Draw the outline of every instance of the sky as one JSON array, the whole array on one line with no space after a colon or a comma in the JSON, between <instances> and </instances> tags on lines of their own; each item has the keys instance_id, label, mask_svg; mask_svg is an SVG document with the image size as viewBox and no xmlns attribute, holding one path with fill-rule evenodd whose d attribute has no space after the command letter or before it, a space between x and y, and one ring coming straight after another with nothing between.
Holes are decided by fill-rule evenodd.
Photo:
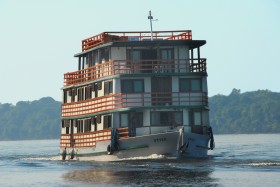
<instances>
[{"instance_id":1,"label":"sky","mask_svg":"<svg viewBox=\"0 0 280 187\"><path fill-rule=\"evenodd\" d=\"M153 30L192 30L193 40L206 40L207 44L201 48L201 57L207 58L208 86L209 96L220 94L226 95L230 94L233 88L241 89L241 92L254 91L261 89L266 89L276 92L280 92L279 81L280 59L279 61L280 45L280 0L274 0L175 0L108 0L104 1L90 0L0 0L0 103L10 103L15 104L19 101L31 101L50 96L61 102L62 97L63 77L64 73L77 71L77 59L72 56L81 52L81 40L105 31L149 31L150 27L148 18L148 14L151 9L154 19L159 19L153 23Z\"/></svg>"}]
</instances>

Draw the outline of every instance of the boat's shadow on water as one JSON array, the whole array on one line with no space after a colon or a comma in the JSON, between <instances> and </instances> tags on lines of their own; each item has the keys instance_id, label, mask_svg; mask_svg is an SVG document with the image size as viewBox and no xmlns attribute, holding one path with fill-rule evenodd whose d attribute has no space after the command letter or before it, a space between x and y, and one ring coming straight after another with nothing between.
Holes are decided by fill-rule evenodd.
<instances>
[{"instance_id":1,"label":"boat's shadow on water","mask_svg":"<svg viewBox=\"0 0 280 187\"><path fill-rule=\"evenodd\" d=\"M93 163L89 162L90 169L82 170L77 170L68 172L63 175L63 178L68 181L76 182L91 185L123 186L197 186L195 185L204 186L217 186L217 179L210 177L214 169L211 165L211 158L209 159L167 159L145 160L139 160L104 163Z\"/></svg>"}]
</instances>

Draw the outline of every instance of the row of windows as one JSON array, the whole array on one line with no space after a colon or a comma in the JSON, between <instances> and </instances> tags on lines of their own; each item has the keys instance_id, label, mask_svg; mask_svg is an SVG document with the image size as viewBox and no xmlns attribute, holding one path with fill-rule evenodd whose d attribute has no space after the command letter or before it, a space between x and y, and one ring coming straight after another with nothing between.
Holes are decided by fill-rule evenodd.
<instances>
[{"instance_id":1,"label":"row of windows","mask_svg":"<svg viewBox=\"0 0 280 187\"><path fill-rule=\"evenodd\" d=\"M99 90L102 90L102 82L98 82L91 85L84 87L79 88L75 88L64 90L64 94L63 99L65 104L66 103L70 101L67 101L68 96L70 96L71 100L71 102L75 102L75 98L77 95L77 101L81 101L89 99L91 99L93 95L92 95L94 92L94 98L98 97L99 93ZM108 95L112 93L113 93L113 86L112 81L108 81L104 82L104 95ZM68 95L67 94L68 92Z\"/></svg>"},{"instance_id":2,"label":"row of windows","mask_svg":"<svg viewBox=\"0 0 280 187\"><path fill-rule=\"evenodd\" d=\"M122 93L143 93L144 91L144 80L142 79L131 79L127 80L122 80L121 83L122 87L121 88ZM202 91L202 80L200 79L196 79L182 78L180 79L179 80L179 91L182 92L201 91ZM170 86L169 86L170 88L172 87ZM156 86L158 85L153 85Z\"/></svg>"},{"instance_id":3,"label":"row of windows","mask_svg":"<svg viewBox=\"0 0 280 187\"><path fill-rule=\"evenodd\" d=\"M152 126L179 126L183 125L183 111L157 111L150 113L151 117L150 122ZM120 114L120 127L129 127L130 136L135 136L136 132L136 128L143 127L143 112L125 112ZM77 129L77 133L88 132L93 131L97 131L97 124L101 122L101 115L83 120L73 120L73 124ZM189 111L189 123L193 126L202 126L202 111ZM103 118L103 129L107 129L112 127L112 115L104 115ZM62 128L66 127L66 133L69 134L70 124L70 120L62 120ZM92 125L94 125L94 129L92 129Z\"/></svg>"},{"instance_id":4,"label":"row of windows","mask_svg":"<svg viewBox=\"0 0 280 187\"><path fill-rule=\"evenodd\" d=\"M96 97L98 97L98 91L103 89L102 88L102 84L103 83L100 82L93 84L84 88L75 88L73 89L64 91L64 103L68 102L67 101L67 94L66 92L68 91L69 96L71 96L71 102L75 102L75 96L78 95L77 97L77 101L81 101L89 99L93 98L92 97L92 92L94 91L95 98ZM143 93L144 91L144 80L142 79L129 79L125 80L121 80L121 92L124 93ZM201 91L202 89L202 80L200 79L180 78L182 79L179 79L179 91L182 92L190 92ZM113 93L113 82L111 81L108 81L104 82L104 95L109 95L109 94ZM159 85L153 85L156 87ZM171 88L171 85L167 86Z\"/></svg>"},{"instance_id":5,"label":"row of windows","mask_svg":"<svg viewBox=\"0 0 280 187\"><path fill-rule=\"evenodd\" d=\"M155 111L157 112L150 112L151 118L150 120L151 126L179 126L183 125L183 112L181 111ZM123 112L125 113L120 113L120 126L124 127L128 127L132 128L141 127L143 126L143 113L141 112ZM189 121L191 125L202 125L202 112L200 111L190 111L189 114Z\"/></svg>"},{"instance_id":6,"label":"row of windows","mask_svg":"<svg viewBox=\"0 0 280 187\"><path fill-rule=\"evenodd\" d=\"M182 112L151 112L151 124L152 126L165 125L175 125L173 124L181 125L183 124L182 117L183 119ZM127 126L139 127L143 126L143 113L141 112L127 112L125 113L121 113L120 116L120 123L122 127L129 127ZM90 125L93 124L101 123L101 116L97 116L88 119L82 120L74 120L75 127L79 128L78 129L78 132L83 132L83 125L85 125L84 133L85 132L91 131L91 129ZM111 127L112 123L112 117L111 115L108 115L104 116L104 129L109 128ZM198 112L194 112L194 118L190 118L197 122L196 124L198 124L202 121L197 120L199 119L199 114ZM68 120L63 120L62 123L62 127L69 127L70 125L70 121Z\"/></svg>"},{"instance_id":7,"label":"row of windows","mask_svg":"<svg viewBox=\"0 0 280 187\"><path fill-rule=\"evenodd\" d=\"M90 132L93 130L93 131L97 131L97 125L101 123L101 115L99 115L97 116L85 119L77 120L72 120L73 126L77 128L77 133ZM102 118L104 119L103 124L103 129L107 129L111 127L112 125L112 116L110 115L106 115ZM70 124L70 120L62 120L62 128L66 128L66 134L70 134L71 130L70 131L71 126ZM94 125L93 128L95 129L92 129L92 125ZM72 131L73 133L73 129L72 127Z\"/></svg>"}]
</instances>

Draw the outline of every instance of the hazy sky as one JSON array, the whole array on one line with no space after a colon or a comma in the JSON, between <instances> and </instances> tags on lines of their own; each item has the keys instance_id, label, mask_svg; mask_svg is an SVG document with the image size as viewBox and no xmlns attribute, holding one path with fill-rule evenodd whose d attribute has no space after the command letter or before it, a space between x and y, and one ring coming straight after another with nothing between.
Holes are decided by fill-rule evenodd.
<instances>
[{"instance_id":1,"label":"hazy sky","mask_svg":"<svg viewBox=\"0 0 280 187\"><path fill-rule=\"evenodd\" d=\"M63 73L77 71L77 59L72 56L81 51L81 40L104 31L140 31L149 30L148 11L152 10L154 18L159 20L153 24L154 30L185 30L189 29L193 31L193 39L207 40L207 44L201 48L201 57L207 58L209 96L220 94L228 95L233 88L239 88L243 92L264 89L279 92L280 50L280 0L166 0L142 0L138 1L128 0L44 0L0 0L0 86L0 103L15 103L21 100L28 101L36 100L42 97L50 96L57 100L61 100L62 94L60 89L63 85Z\"/></svg>"}]
</instances>

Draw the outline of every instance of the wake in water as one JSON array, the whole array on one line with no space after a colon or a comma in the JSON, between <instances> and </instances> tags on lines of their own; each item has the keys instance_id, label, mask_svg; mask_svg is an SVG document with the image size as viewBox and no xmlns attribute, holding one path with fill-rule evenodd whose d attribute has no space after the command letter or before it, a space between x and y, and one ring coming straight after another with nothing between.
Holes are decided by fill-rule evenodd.
<instances>
[{"instance_id":1,"label":"wake in water","mask_svg":"<svg viewBox=\"0 0 280 187\"><path fill-rule=\"evenodd\" d=\"M144 156L136 157L132 157L120 159L119 159L115 161L119 161L134 160L152 160L161 159L165 159L169 158L163 155L153 154L148 156L142 157Z\"/></svg>"},{"instance_id":2,"label":"wake in water","mask_svg":"<svg viewBox=\"0 0 280 187\"><path fill-rule=\"evenodd\" d=\"M148 156L142 157L144 156L139 157L135 157L123 158L122 159L118 158L115 156L109 155L105 155L101 157L95 157L94 160L90 159L91 160L84 160L87 161L91 161L104 162L108 162L125 161L142 160L150 160L167 159L176 159L172 157L167 157L163 155L153 154ZM62 159L60 155L56 156L48 157L35 157L23 158L20 160L37 161L61 161ZM79 158L74 158L73 160L67 159L65 160L68 161L79 161Z\"/></svg>"},{"instance_id":3,"label":"wake in water","mask_svg":"<svg viewBox=\"0 0 280 187\"><path fill-rule=\"evenodd\" d=\"M32 161L36 160L37 161L57 161L61 160L61 156L53 156L51 157L34 157L26 158L22 158L22 160Z\"/></svg>"},{"instance_id":4,"label":"wake in water","mask_svg":"<svg viewBox=\"0 0 280 187\"><path fill-rule=\"evenodd\" d=\"M258 162L254 163L242 164L239 165L248 166L254 166L258 167L269 166L280 166L280 162L262 162L256 163Z\"/></svg>"}]
</instances>

